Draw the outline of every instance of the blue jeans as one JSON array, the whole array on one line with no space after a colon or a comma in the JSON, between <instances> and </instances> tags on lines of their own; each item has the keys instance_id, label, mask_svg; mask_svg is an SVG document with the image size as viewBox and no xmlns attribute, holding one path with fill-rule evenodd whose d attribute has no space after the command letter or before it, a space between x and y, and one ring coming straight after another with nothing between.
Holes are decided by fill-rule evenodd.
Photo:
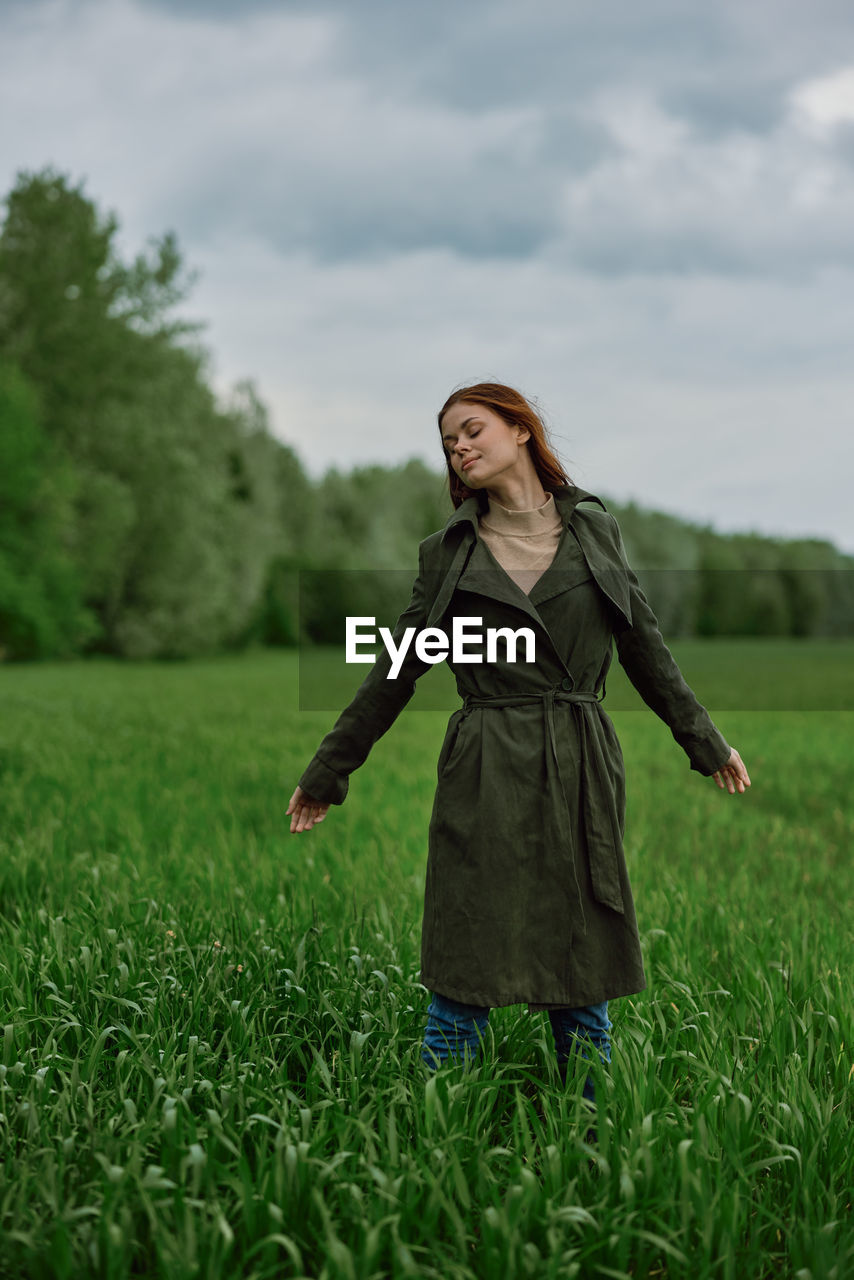
<instances>
[{"instance_id":1,"label":"blue jeans","mask_svg":"<svg viewBox=\"0 0 854 1280\"><path fill-rule=\"evenodd\" d=\"M424 1062L432 1070L444 1063L450 1055L455 1062L476 1060L488 1023L490 1008L462 1003L434 992L429 1008L421 1055ZM608 1017L606 1001L597 1005L548 1010L561 1078L565 1079L567 1063L574 1052L588 1059L587 1045L592 1043L603 1062L611 1063L610 1034L612 1024ZM595 1100L592 1078L588 1075L583 1088L584 1095L591 1103Z\"/></svg>"}]
</instances>

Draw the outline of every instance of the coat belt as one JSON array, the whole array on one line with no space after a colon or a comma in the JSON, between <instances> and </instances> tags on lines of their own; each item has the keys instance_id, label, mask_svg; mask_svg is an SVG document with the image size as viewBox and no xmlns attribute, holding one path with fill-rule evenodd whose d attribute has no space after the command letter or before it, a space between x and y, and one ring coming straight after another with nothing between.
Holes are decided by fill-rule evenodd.
<instances>
[{"instance_id":1,"label":"coat belt","mask_svg":"<svg viewBox=\"0 0 854 1280\"><path fill-rule=\"evenodd\" d=\"M555 703L572 704L578 728L581 753L582 802L594 897L622 914L624 907L619 870L622 841L615 811L616 800L611 787L601 739L603 721L592 711L592 704L599 704L600 698L593 691L569 691L556 687L539 694L516 694L485 696L465 695L463 702L464 716L473 708L496 708L542 704L546 744L546 769L552 795L560 795L562 804L554 815L559 832L571 854L582 927L586 935L586 921L569 809L561 774L555 727Z\"/></svg>"}]
</instances>

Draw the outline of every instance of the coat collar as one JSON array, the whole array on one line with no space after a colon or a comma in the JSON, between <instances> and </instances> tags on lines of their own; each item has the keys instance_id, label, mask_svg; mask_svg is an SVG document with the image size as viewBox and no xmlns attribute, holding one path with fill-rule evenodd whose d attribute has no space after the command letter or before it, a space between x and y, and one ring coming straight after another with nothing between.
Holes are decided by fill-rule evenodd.
<instances>
[{"instance_id":1,"label":"coat collar","mask_svg":"<svg viewBox=\"0 0 854 1280\"><path fill-rule=\"evenodd\" d=\"M627 568L619 542L597 523L584 520L574 523L572 517L580 503L588 501L596 503L606 512L606 506L597 496L569 484L554 491L554 499L564 525L579 542L592 575L602 591L613 603L627 624L631 626L631 594ZM448 546L449 550L455 539L448 536L451 530L457 526L462 534L456 541L456 549L450 552L450 562L446 562L443 579L429 611L428 626L438 625L474 547L479 544L478 519L479 512L487 509L488 499L484 492L479 491L463 501L446 523L439 544Z\"/></svg>"},{"instance_id":2,"label":"coat collar","mask_svg":"<svg viewBox=\"0 0 854 1280\"><path fill-rule=\"evenodd\" d=\"M443 543L453 527L467 521L477 534L479 515L488 509L488 498L485 491L478 491L464 500L447 521L442 534ZM576 506L583 501L594 501L605 510L604 503L595 495L572 485L566 485L553 491L554 500L564 526L568 526Z\"/></svg>"}]
</instances>

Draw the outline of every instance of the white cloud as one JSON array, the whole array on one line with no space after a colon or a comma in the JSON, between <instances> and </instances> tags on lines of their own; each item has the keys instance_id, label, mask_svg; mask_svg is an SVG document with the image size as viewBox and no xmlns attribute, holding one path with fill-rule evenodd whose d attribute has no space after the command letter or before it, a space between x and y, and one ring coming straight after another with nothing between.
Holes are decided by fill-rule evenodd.
<instances>
[{"instance_id":1,"label":"white cloud","mask_svg":"<svg viewBox=\"0 0 854 1280\"><path fill-rule=\"evenodd\" d=\"M796 86L790 96L790 102L798 122L807 130L816 134L823 139L828 138L837 126L854 124L854 67L849 66L819 77L810 79Z\"/></svg>"},{"instance_id":2,"label":"white cloud","mask_svg":"<svg viewBox=\"0 0 854 1280\"><path fill-rule=\"evenodd\" d=\"M321 13L310 17L278 10L255 13L239 23L184 18L142 8L128 0L111 0L110 6L57 4L33 10L6 34L0 54L0 100L5 118L16 120L0 151L6 167L55 160L91 177L99 193L121 209L129 236L152 232L158 221L178 222L205 236L229 225L236 234L258 233L288 251L301 246L330 257L422 245L438 238L465 242L474 253L540 239L549 212L539 167L539 110L522 105L474 111L392 95L379 80L340 71L335 54L341 26ZM495 202L495 194L507 169L541 198L539 203Z\"/></svg>"}]
</instances>

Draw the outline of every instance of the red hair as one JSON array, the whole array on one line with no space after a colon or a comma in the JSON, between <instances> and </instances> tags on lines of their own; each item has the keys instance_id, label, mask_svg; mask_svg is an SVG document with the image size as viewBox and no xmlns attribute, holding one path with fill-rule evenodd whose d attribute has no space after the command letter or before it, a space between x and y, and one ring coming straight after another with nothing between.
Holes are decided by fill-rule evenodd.
<instances>
[{"instance_id":1,"label":"red hair","mask_svg":"<svg viewBox=\"0 0 854 1280\"><path fill-rule=\"evenodd\" d=\"M481 405L496 413L509 425L523 427L531 433L526 445L540 481L545 492L553 492L571 482L557 456L548 442L545 424L536 409L522 394L513 388L500 383L482 382L463 387L453 392L437 414L440 433L443 417L452 406L461 402ZM448 470L450 495L455 508L471 495L478 492L467 487L453 469L450 454L443 450Z\"/></svg>"}]
</instances>

